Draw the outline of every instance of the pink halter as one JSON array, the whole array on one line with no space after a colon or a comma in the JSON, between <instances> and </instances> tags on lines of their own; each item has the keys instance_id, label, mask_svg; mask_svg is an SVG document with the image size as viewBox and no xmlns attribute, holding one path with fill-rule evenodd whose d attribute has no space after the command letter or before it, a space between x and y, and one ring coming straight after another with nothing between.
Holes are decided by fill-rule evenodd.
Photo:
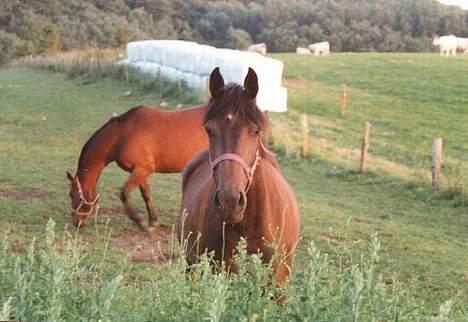
<instances>
[{"instance_id":1,"label":"pink halter","mask_svg":"<svg viewBox=\"0 0 468 322\"><path fill-rule=\"evenodd\" d=\"M245 191L246 194L249 190L252 183L253 176L261 158L260 154L260 150L274 156L274 154L265 147L259 135L259 146L256 151L254 160L250 168L245 161L238 155L234 153L225 153L218 156L214 161L209 154L210 165L214 176L215 169L222 161L234 161L239 163L247 177L247 185Z\"/></svg>"}]
</instances>

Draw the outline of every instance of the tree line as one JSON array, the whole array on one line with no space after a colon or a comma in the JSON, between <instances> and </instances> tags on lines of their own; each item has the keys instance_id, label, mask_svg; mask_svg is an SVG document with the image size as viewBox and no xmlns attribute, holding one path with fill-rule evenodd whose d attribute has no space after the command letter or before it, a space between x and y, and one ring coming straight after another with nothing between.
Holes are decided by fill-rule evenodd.
<instances>
[{"instance_id":1,"label":"tree line","mask_svg":"<svg viewBox=\"0 0 468 322\"><path fill-rule=\"evenodd\" d=\"M468 37L468 12L456 7L444 6L434 0L255 0L43 0L7 0L0 3L0 63L14 57L90 47L113 47L124 46L128 41L146 39L177 39L190 40L221 47L243 49L252 43L265 42L271 52L283 52L294 51L297 46L305 46L312 42L329 40L333 51L345 51L418 52L431 50L431 39L434 34L452 34Z\"/></svg>"}]
</instances>

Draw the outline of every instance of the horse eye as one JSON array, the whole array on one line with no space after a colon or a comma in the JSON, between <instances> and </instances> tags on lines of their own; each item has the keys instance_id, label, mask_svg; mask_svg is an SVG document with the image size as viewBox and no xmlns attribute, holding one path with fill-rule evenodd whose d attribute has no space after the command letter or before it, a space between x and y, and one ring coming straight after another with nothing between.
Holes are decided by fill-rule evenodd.
<instances>
[{"instance_id":1,"label":"horse eye","mask_svg":"<svg viewBox=\"0 0 468 322\"><path fill-rule=\"evenodd\" d=\"M260 135L261 134L261 130L259 128L255 128L254 127L253 132L255 135Z\"/></svg>"}]
</instances>

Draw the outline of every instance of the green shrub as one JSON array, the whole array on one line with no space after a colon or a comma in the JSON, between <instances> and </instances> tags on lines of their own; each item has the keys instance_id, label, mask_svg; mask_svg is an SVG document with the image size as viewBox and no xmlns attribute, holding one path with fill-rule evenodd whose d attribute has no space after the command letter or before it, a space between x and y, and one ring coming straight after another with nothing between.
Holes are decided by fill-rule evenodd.
<instances>
[{"instance_id":1,"label":"green shrub","mask_svg":"<svg viewBox=\"0 0 468 322\"><path fill-rule=\"evenodd\" d=\"M303 271L296 271L286 289L281 292L271 280L271 270L269 265L263 265L259 255L247 255L245 240L240 242L235 261L239 268L239 274L232 275L214 269L209 255L203 256L188 275L183 250L168 264L151 268L148 279L136 278L128 268L130 264L125 260L119 265L108 265L106 242L101 259L91 260L91 251L83 248L80 239L65 232L62 240L56 238L53 221L49 221L44 237L37 242L33 239L28 249L20 254L14 253L7 238L3 239L0 267L2 309L0 319L30 321L294 321L429 321L424 303L414 299L414 293L411 285L401 285L395 278L384 282L380 270L379 256L380 244L375 234L370 240L367 253L356 262L352 261L345 252L337 256L347 265L339 265L323 254L312 244L308 247L307 262ZM459 321L463 319L463 307L454 302L448 301L441 306L438 319L453 319ZM287 299L282 304L277 304L275 299L283 291Z\"/></svg>"}]
</instances>

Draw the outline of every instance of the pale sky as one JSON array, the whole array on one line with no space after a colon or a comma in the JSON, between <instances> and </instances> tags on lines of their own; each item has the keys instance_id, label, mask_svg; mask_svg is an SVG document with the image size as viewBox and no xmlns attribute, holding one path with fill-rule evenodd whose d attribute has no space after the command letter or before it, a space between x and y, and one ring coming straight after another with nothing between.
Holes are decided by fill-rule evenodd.
<instances>
[{"instance_id":1,"label":"pale sky","mask_svg":"<svg viewBox=\"0 0 468 322\"><path fill-rule=\"evenodd\" d=\"M437 0L440 2L444 4L455 5L457 5L461 7L466 10L468 10L468 0Z\"/></svg>"}]
</instances>

